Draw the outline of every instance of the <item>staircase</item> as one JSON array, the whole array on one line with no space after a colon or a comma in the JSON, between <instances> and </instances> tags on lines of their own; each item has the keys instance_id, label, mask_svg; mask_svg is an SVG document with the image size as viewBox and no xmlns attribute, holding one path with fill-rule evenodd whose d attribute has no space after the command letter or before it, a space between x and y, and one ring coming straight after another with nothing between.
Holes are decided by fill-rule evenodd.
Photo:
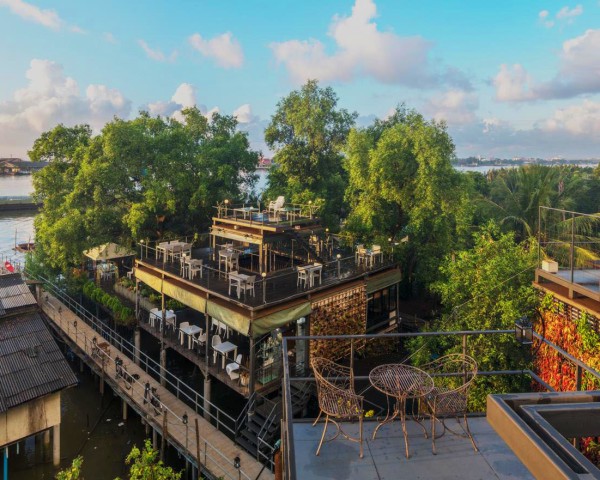
<instances>
[{"instance_id":1,"label":"staircase","mask_svg":"<svg viewBox=\"0 0 600 480\"><path fill-rule=\"evenodd\" d=\"M282 414L282 399L281 394L274 399L269 399L255 392L249 399L244 409L238 418L235 441L249 453L272 470L274 469L273 457L275 443L280 439L280 422ZM312 390L310 383L300 388L291 385L292 401L292 410L295 416L300 416L308 402Z\"/></svg>"}]
</instances>

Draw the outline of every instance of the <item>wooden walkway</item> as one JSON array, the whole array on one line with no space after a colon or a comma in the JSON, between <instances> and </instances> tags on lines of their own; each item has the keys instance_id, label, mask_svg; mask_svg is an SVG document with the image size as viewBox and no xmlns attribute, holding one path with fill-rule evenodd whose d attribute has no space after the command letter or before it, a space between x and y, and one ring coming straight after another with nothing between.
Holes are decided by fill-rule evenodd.
<instances>
[{"instance_id":1,"label":"wooden walkway","mask_svg":"<svg viewBox=\"0 0 600 480\"><path fill-rule=\"evenodd\" d=\"M91 356L92 339L97 336L99 342L105 341L97 332L50 293L44 291L39 304L43 311L78 348L82 359L103 376L114 387L118 388L121 394L136 411L148 413L144 419L162 434L165 413L156 416L150 404L144 405L144 386L147 381L156 389L166 413L167 440L197 464L199 459L200 463L215 476L233 480L267 480L274 479L274 475L258 461L247 453L200 415L196 414L192 408L180 400L113 346L110 347L110 358L103 367L102 360ZM115 381L115 360L116 355L122 357L128 374L140 376L132 385L128 391L123 380ZM241 469L234 469L233 460L237 455L240 459ZM186 412L189 420L186 428L181 419ZM196 421L199 428L199 449L196 440Z\"/></svg>"}]
</instances>

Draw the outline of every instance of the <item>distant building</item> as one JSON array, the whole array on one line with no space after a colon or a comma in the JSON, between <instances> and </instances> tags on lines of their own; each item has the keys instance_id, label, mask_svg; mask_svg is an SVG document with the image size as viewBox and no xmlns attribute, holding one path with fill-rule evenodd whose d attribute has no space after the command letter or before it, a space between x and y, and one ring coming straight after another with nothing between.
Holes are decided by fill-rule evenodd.
<instances>
[{"instance_id":1,"label":"distant building","mask_svg":"<svg viewBox=\"0 0 600 480\"><path fill-rule=\"evenodd\" d=\"M28 175L38 171L47 166L49 162L38 162L26 161L16 158L2 158L0 161L0 175Z\"/></svg>"},{"instance_id":2,"label":"distant building","mask_svg":"<svg viewBox=\"0 0 600 480\"><path fill-rule=\"evenodd\" d=\"M258 169L269 169L273 164L272 159L264 157L259 158Z\"/></svg>"},{"instance_id":3,"label":"distant building","mask_svg":"<svg viewBox=\"0 0 600 480\"><path fill-rule=\"evenodd\" d=\"M60 462L61 391L77 384L77 379L45 324L33 295L18 273L0 275L0 357L0 448L4 449L3 456L4 468L7 472L8 452L9 446L34 435L43 434L44 443L49 443L51 429L53 440L53 462L57 466Z\"/></svg>"}]
</instances>

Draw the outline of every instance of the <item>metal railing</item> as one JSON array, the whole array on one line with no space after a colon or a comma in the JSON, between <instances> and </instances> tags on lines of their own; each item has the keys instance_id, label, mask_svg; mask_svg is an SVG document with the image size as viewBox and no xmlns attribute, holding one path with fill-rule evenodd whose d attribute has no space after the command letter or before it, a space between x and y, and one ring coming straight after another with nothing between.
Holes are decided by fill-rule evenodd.
<instances>
[{"instance_id":1,"label":"metal railing","mask_svg":"<svg viewBox=\"0 0 600 480\"><path fill-rule=\"evenodd\" d=\"M77 345L81 348L82 342L84 352L92 359L97 359L104 379L109 379L107 368L111 363L115 363L109 352L97 346L96 337L89 339L85 332L77 332L77 324L72 324L64 319L51 303L46 304L53 309L52 320L62 328L70 338L74 338ZM211 459L211 473L226 477L232 480L251 479L240 467L238 475L233 476L221 466L231 463L231 459L205 438L200 442L204 444L203 465L207 465ZM130 387L125 390L133 400L139 395L138 402L148 403L159 412L164 415L169 414L169 418L174 417L177 421L186 426L186 444L188 443L187 420L180 416L151 392L149 400L143 395L136 393L135 389ZM127 377L121 376L124 381L137 384L145 392L145 385L128 372ZM122 367L126 373L128 364L123 363ZM194 456L190 456L191 461L200 461ZM119 383L119 377L115 376L115 383ZM215 467L219 469L218 473L213 471ZM135 364L132 359L129 365ZM175 438L171 437L172 440L178 443ZM187 444L185 447L187 452Z\"/></svg>"},{"instance_id":2,"label":"metal railing","mask_svg":"<svg viewBox=\"0 0 600 480\"><path fill-rule=\"evenodd\" d=\"M58 299L83 320L103 338L134 362L139 359L139 367L159 381L163 381L169 387L170 391L194 409L195 412L209 418L212 424L219 430L226 434L232 439L235 435L235 425L236 419L222 410L218 406L206 399L192 387L166 369L161 368L160 364L141 350L136 348L134 344L120 335L90 312L86 308L44 277L38 277L30 274L29 276L44 283L44 288Z\"/></svg>"},{"instance_id":3,"label":"metal railing","mask_svg":"<svg viewBox=\"0 0 600 480\"><path fill-rule=\"evenodd\" d=\"M195 275L192 281L204 288L233 302L252 307L277 303L300 296L324 286L330 285L360 277L367 273L371 274L391 267L396 263L386 255L382 256L380 261L368 266L359 266L353 253L322 264L320 278L298 282L298 267L290 267L285 270L274 272L263 278L256 273L253 291L245 290L237 296L237 287L229 288L227 272L218 268L218 261L211 260L215 251L208 249L208 257L203 258L204 262L199 273ZM179 261L170 261L153 247L145 245L141 249L147 256L139 259L151 265L156 265L162 270L183 278Z\"/></svg>"},{"instance_id":4,"label":"metal railing","mask_svg":"<svg viewBox=\"0 0 600 480\"><path fill-rule=\"evenodd\" d=\"M291 204L287 203L276 210L270 209L268 204L261 205L260 203L256 206L245 204L237 204L223 203L213 207L216 211L216 217L224 219L233 219L237 221L241 220L251 225L260 225L287 224L291 225L298 220L314 219L320 207L314 204Z\"/></svg>"},{"instance_id":5,"label":"metal railing","mask_svg":"<svg viewBox=\"0 0 600 480\"><path fill-rule=\"evenodd\" d=\"M297 479L294 449L293 412L291 393L291 384L297 382L315 382L314 377L302 377L294 376L288 358L290 344L299 342L322 341L336 341L345 340L350 343L349 352L353 352L348 357L350 367L354 369L354 354L357 350L354 345L356 343L360 345L370 340L388 339L397 341L403 338L426 337L437 337L441 336L456 337L460 341L463 354L468 354L468 338L472 336L485 335L514 335L514 330L478 330L476 331L435 332L396 333L361 335L341 335L319 336L284 337L282 344L283 378L282 380L283 388L282 421L281 429L282 433L281 443L283 466L283 479L292 480ZM550 391L555 391L552 387L540 378L536 373L529 369L507 370L477 371L479 376L497 376L504 375L527 376ZM368 381L369 376L360 376L354 375L355 381Z\"/></svg>"}]
</instances>

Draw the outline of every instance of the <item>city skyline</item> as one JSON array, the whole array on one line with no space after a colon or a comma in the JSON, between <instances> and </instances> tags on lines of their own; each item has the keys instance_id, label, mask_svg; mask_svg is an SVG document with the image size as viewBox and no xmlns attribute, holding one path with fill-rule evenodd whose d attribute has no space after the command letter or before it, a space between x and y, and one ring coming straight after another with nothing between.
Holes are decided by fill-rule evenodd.
<instances>
[{"instance_id":1,"label":"city skyline","mask_svg":"<svg viewBox=\"0 0 600 480\"><path fill-rule=\"evenodd\" d=\"M169 2L90 2L0 0L0 24L4 37L0 55L4 72L0 95L0 157L23 156L37 136L57 124L89 123L97 131L115 115L128 120L144 109L155 115L178 117L180 109L196 104L207 115L214 111L236 115L242 129L248 131L253 147L268 153L261 134L281 98L311 77L336 90L342 107L359 112L359 127L386 116L400 102L430 118L447 122L459 156L598 158L600 137L600 27L600 2L553 2L427 2L415 3L375 0L316 2L178 2L175 9Z\"/></svg>"}]
</instances>

